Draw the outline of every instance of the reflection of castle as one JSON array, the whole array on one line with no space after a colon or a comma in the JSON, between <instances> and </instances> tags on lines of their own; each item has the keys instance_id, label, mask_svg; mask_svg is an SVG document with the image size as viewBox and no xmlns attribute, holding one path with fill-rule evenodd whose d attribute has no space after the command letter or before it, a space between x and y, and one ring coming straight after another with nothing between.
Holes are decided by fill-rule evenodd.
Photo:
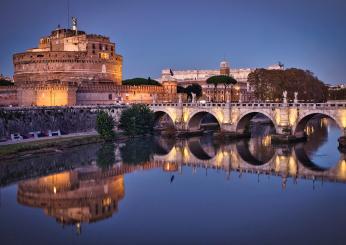
<instances>
[{"instance_id":1,"label":"reflection of castle","mask_svg":"<svg viewBox=\"0 0 346 245\"><path fill-rule=\"evenodd\" d=\"M124 180L122 175L106 177L108 175L97 175L103 178L90 178L90 173L98 173L102 171L94 166L89 168L76 170L47 176L36 179L21 182L18 186L18 202L24 205L34 207L43 208L46 214L56 218L57 222L65 224L75 224L79 229L81 223L86 223L95 222L112 216L112 214L118 210L118 202L124 198Z\"/></svg>"}]
</instances>

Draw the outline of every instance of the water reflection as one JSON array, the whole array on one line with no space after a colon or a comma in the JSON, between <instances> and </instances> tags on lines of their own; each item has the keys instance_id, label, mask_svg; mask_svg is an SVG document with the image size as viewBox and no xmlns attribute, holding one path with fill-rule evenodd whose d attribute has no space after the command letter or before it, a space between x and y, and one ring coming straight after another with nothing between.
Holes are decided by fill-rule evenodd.
<instances>
[{"instance_id":1,"label":"water reflection","mask_svg":"<svg viewBox=\"0 0 346 245\"><path fill-rule=\"evenodd\" d=\"M81 223L89 223L94 222L111 217L113 213L117 212L118 208L118 202L125 196L124 187L124 180L122 175L112 176L100 175L102 169L93 166L43 177L36 179L21 182L18 186L17 200L20 204L31 207L42 208L47 215L55 218L57 222L66 225L75 225L79 234L81 231Z\"/></svg>"},{"instance_id":2,"label":"water reflection","mask_svg":"<svg viewBox=\"0 0 346 245\"><path fill-rule=\"evenodd\" d=\"M118 211L118 203L125 197L124 175L137 171L156 169L172 174L169 182L173 182L175 174L184 174L187 170L195 172L201 169L207 173L213 169L222 170L227 178L233 172L237 172L240 178L244 172L259 175L271 175L281 177L282 189L287 188L287 179L292 178L296 184L301 179L319 181L346 182L346 160L345 155L340 153L334 154L338 157L332 165L321 167L310 158L327 142L328 133L334 126L323 119L324 121L316 121L308 125L310 133L308 142L294 145L273 146L267 134L263 134L249 140L244 140L233 142L220 142L209 136L199 137L176 141L170 138L156 138L134 139L122 144L91 145L93 154L86 156L86 148L81 148L81 162L76 161L76 152L63 155L66 162L71 156L75 165L69 165L73 170L66 171L60 168L61 173L57 173L39 178L22 181L18 184L17 201L23 205L43 209L46 215L53 217L60 223L66 225L76 225L77 232L81 232L81 224L99 221L110 217ZM32 171L36 175L45 175L43 169ZM20 164L30 164L34 169L35 165L30 159L28 163L24 162ZM12 179L1 182L8 183ZM52 171L59 171L58 167ZM12 177L18 175L11 173ZM20 179L25 178L19 175ZM58 159L63 159L60 155Z\"/></svg>"}]
</instances>

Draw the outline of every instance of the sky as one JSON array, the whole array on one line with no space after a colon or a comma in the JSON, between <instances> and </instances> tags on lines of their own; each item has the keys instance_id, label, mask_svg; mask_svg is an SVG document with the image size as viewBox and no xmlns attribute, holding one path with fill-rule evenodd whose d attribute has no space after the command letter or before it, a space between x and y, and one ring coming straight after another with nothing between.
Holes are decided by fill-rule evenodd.
<instances>
[{"instance_id":1,"label":"sky","mask_svg":"<svg viewBox=\"0 0 346 245\"><path fill-rule=\"evenodd\" d=\"M287 1L261 0L211 0L205 1L175 0L70 0L70 15L78 18L78 28L89 33L108 35L117 46L115 51L124 56L123 75L125 79L135 77L159 77L162 69L167 68L176 69L217 69L221 60L228 60L233 68L258 68L281 62L288 68L293 67L310 70L320 79L327 83L346 83L346 0L291 0ZM59 25L67 26L67 0L0 0L0 73L13 76L12 55L38 45L39 38L48 34Z\"/></svg>"}]
</instances>

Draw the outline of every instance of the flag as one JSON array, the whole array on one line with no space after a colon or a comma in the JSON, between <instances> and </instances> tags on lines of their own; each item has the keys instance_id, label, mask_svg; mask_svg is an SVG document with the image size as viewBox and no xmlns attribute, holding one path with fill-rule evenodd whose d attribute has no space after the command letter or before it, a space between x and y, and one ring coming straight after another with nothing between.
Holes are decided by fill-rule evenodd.
<instances>
[{"instance_id":1,"label":"flag","mask_svg":"<svg viewBox=\"0 0 346 245\"><path fill-rule=\"evenodd\" d=\"M170 68L170 75L173 76L174 76L174 74L172 70Z\"/></svg>"}]
</instances>

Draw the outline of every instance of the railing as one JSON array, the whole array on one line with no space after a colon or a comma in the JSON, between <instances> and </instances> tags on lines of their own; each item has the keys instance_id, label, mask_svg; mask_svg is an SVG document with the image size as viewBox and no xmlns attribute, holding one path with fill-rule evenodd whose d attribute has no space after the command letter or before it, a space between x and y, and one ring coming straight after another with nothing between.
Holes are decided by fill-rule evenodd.
<instances>
[{"instance_id":1,"label":"railing","mask_svg":"<svg viewBox=\"0 0 346 245\"><path fill-rule=\"evenodd\" d=\"M235 108L282 108L286 107L297 108L322 109L331 109L346 108L346 103L340 103L342 102L334 103L286 103L260 103L262 102L254 103L203 103L198 102L194 103L181 103L183 104L175 103L158 103L146 104L147 106L152 107L176 107L181 106L186 107L209 108L214 108L216 107L223 108L227 106ZM38 106L20 107L0 107L0 109L4 110L13 111L36 110L48 110L71 109L104 109L125 108L129 105L119 104L109 104L107 105L87 105L65 106L44 106L36 107Z\"/></svg>"},{"instance_id":2,"label":"railing","mask_svg":"<svg viewBox=\"0 0 346 245\"><path fill-rule=\"evenodd\" d=\"M179 105L178 103L163 103L147 104L148 106L155 107L178 107L176 106L191 107L207 108L214 107L225 107L227 106L239 108L280 108L287 107L300 108L321 109L328 108L326 109L335 108L346 108L346 103L290 103L260 103L262 102L254 103L203 103L198 102L194 103L183 103Z\"/></svg>"}]
</instances>

